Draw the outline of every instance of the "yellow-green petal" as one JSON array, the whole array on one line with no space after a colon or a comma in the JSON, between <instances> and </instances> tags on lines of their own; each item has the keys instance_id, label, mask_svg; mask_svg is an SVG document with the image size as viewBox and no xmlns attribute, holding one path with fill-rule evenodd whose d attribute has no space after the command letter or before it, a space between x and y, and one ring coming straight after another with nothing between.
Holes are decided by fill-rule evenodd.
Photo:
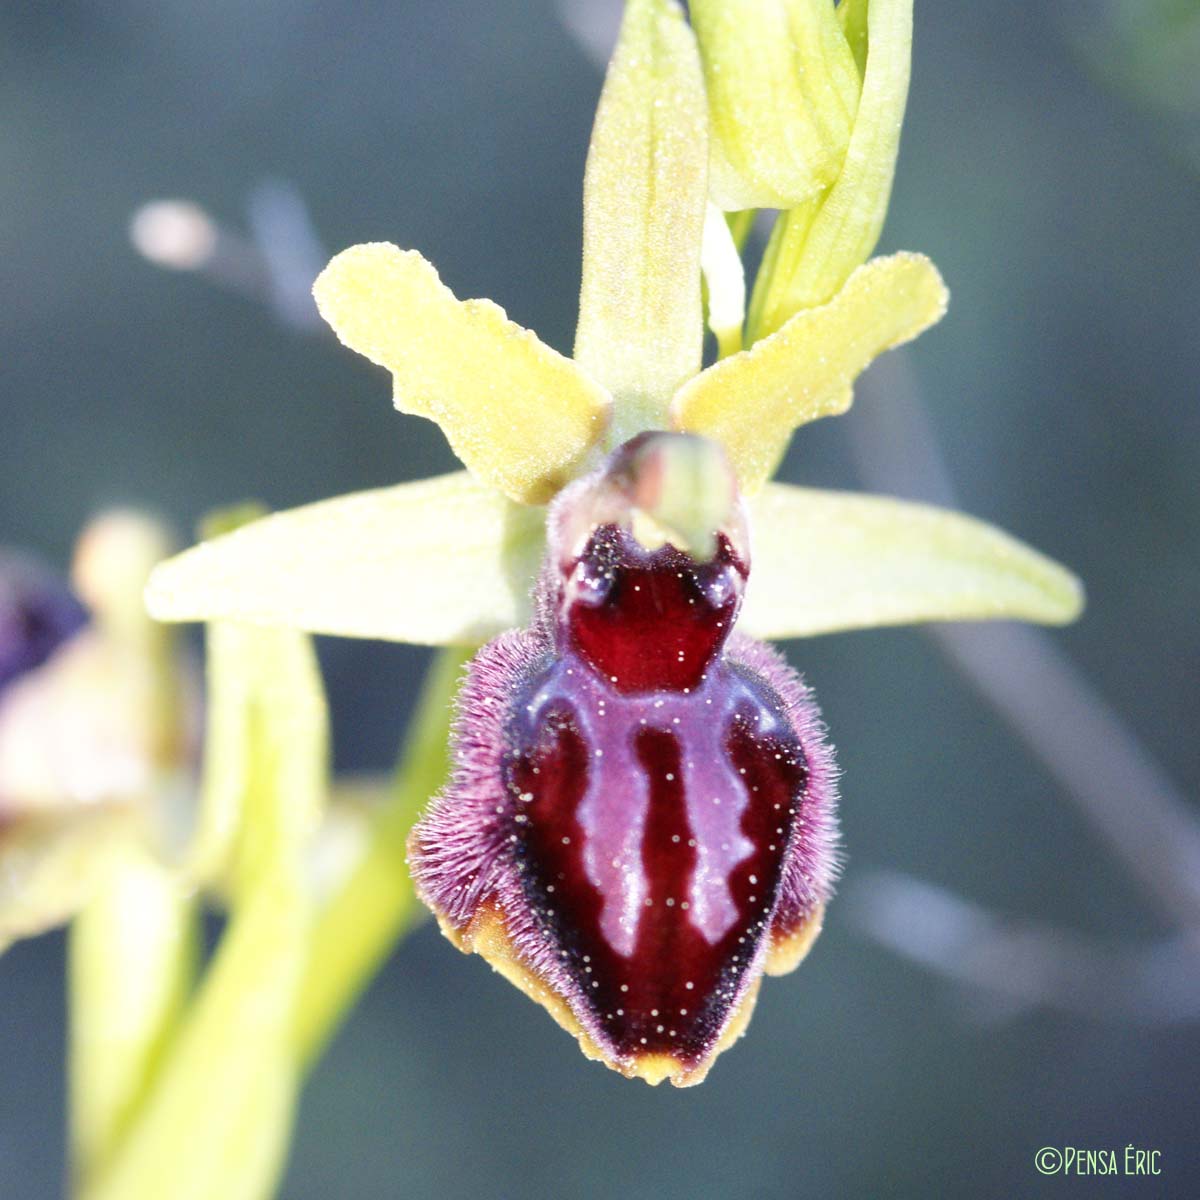
<instances>
[{"instance_id":1,"label":"yellow-green petal","mask_svg":"<svg viewBox=\"0 0 1200 1200\"><path fill-rule=\"evenodd\" d=\"M228 619L289 626L317 633L428 644L478 643L525 621L529 592L541 554L544 512L515 504L463 472L392 487L350 494L276 514L191 549L159 566L151 577L146 600L152 616L165 621Z\"/></svg>"},{"instance_id":2,"label":"yellow-green petal","mask_svg":"<svg viewBox=\"0 0 1200 1200\"><path fill-rule=\"evenodd\" d=\"M878 241L888 207L908 91L911 57L913 0L871 0L866 7L867 45L865 68L857 113L841 171L829 191L782 215L774 228L752 299L748 332L751 341L777 330L797 311L825 303L841 288L851 272L868 258Z\"/></svg>"},{"instance_id":3,"label":"yellow-green petal","mask_svg":"<svg viewBox=\"0 0 1200 1200\"><path fill-rule=\"evenodd\" d=\"M322 315L346 345L393 372L395 405L400 411L427 417L439 424L456 454L475 475L520 503L542 503L575 474L606 429L610 404L607 394L570 361L540 342L534 334L510 321L500 307L487 300L458 301L424 257L384 242L354 246L335 257L315 282L314 293Z\"/></svg>"},{"instance_id":4,"label":"yellow-green petal","mask_svg":"<svg viewBox=\"0 0 1200 1200\"><path fill-rule=\"evenodd\" d=\"M669 400L680 384L700 370L703 335L700 288L700 252L707 186L707 123L702 75L695 40L675 0L628 0L621 32L599 102L586 168L584 190L583 274L574 358L612 393L617 405L612 441L619 442L643 428L664 427Z\"/></svg>"},{"instance_id":5,"label":"yellow-green petal","mask_svg":"<svg viewBox=\"0 0 1200 1200\"><path fill-rule=\"evenodd\" d=\"M752 569L740 629L762 638L800 637L851 629L931 621L1011 618L1056 625L1074 621L1083 607L1083 589L1077 578L1062 566L995 527L956 512L889 498L771 484L751 501Z\"/></svg>"},{"instance_id":6,"label":"yellow-green petal","mask_svg":"<svg viewBox=\"0 0 1200 1200\"><path fill-rule=\"evenodd\" d=\"M854 378L880 353L913 338L944 315L948 292L934 266L925 256L903 253L866 263L852 275L840 293L828 304L796 314L783 328L743 352L716 363L682 388L671 407L675 428L710 437L724 443L744 491L752 494L772 475L795 428L817 418L843 412L850 406Z\"/></svg>"},{"instance_id":7,"label":"yellow-green petal","mask_svg":"<svg viewBox=\"0 0 1200 1200\"><path fill-rule=\"evenodd\" d=\"M710 153L710 193L724 210L760 207L789 209L830 185L836 177L848 143L858 101L859 75L830 0L693 0L689 7L702 55L712 134Z\"/></svg>"}]
</instances>

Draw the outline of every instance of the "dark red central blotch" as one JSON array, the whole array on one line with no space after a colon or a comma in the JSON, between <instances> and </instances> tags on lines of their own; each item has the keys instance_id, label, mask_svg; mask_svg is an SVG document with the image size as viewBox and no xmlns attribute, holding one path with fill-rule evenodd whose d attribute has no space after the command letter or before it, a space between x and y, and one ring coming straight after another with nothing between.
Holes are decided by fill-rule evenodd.
<instances>
[{"instance_id":1,"label":"dark red central blotch","mask_svg":"<svg viewBox=\"0 0 1200 1200\"><path fill-rule=\"evenodd\" d=\"M623 694L659 690L679 692L697 686L707 666L715 659L733 626L747 574L747 566L738 559L727 537L720 536L715 558L701 564L669 544L650 552L641 547L628 530L609 524L596 529L567 577L566 632L569 646Z\"/></svg>"},{"instance_id":2,"label":"dark red central blotch","mask_svg":"<svg viewBox=\"0 0 1200 1200\"><path fill-rule=\"evenodd\" d=\"M799 743L773 721L777 702L764 685L751 683L724 662L714 663L689 722L682 706L610 695L603 717L594 713L594 686L579 687L583 663L556 663L530 687L535 716L526 702L513 730L518 747L507 762L506 781L513 804L525 895L574 995L615 1051L626 1058L659 1052L689 1065L709 1053L742 989L743 976L755 959L774 910L784 857L804 794L807 767ZM707 845L704 807L716 800L743 808L735 829L746 842L745 853L716 882L732 899L733 919L715 941L701 928L694 908L696 875L706 851L720 861L721 845ZM598 873L589 855L611 830L640 826L637 854L615 871ZM611 913L627 910L631 894L637 898L635 928L626 953L613 942ZM611 749L614 736L627 737L633 752L624 758ZM703 703L725 692L739 698L731 707ZM580 814L585 797L593 808L586 822ZM757 732L764 717L774 732L764 736ZM712 759L722 760L729 772L713 771ZM710 762L696 763L698 744Z\"/></svg>"}]
</instances>

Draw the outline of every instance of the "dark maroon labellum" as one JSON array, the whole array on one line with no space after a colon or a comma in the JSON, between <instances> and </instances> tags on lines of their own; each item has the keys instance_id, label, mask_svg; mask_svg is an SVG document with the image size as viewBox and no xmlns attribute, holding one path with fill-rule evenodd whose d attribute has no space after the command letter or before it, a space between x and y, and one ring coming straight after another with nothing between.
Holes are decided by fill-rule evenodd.
<instances>
[{"instance_id":1,"label":"dark maroon labellum","mask_svg":"<svg viewBox=\"0 0 1200 1200\"><path fill-rule=\"evenodd\" d=\"M731 632L750 569L739 512L732 511L710 557L701 562L667 542L648 550L634 535L636 515L619 501L629 477L629 446L599 473L565 490L551 514L537 625L493 641L475 658L461 696L454 779L413 833L413 866L423 894L458 945L481 952L549 1007L591 1054L628 1074L689 1084L702 1078L713 1058L744 1026L762 973L794 967L815 935L833 875L833 765L808 691L775 651ZM657 435L669 452L675 435Z\"/></svg>"}]
</instances>

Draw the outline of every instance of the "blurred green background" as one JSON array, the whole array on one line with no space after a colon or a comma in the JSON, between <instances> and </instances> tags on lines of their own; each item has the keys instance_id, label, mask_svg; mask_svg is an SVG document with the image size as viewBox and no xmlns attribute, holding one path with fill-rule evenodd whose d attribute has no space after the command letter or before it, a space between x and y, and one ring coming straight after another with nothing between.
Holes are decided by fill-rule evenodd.
<instances>
[{"instance_id":1,"label":"blurred green background","mask_svg":"<svg viewBox=\"0 0 1200 1200\"><path fill-rule=\"evenodd\" d=\"M153 505L187 531L205 509L251 495L277 507L453 468L454 461L434 425L392 413L386 376L324 336L287 327L265 305L149 264L129 246L129 217L148 198L189 196L233 228L246 228L248 196L268 178L290 182L328 249L380 238L422 249L459 296L491 296L558 349L570 350L578 289L581 176L600 70L549 0L391 0L353 5L294 0L82 0L0 8L0 538L63 561L86 513L117 500ZM1200 554L1200 137L1200 43L1195 4L974 5L918 0L913 89L885 249L921 249L940 266L954 294L948 318L913 349L910 360L964 507L1014 531L1078 570L1090 589L1085 619L1055 637L1191 797L1200 793ZM888 953L835 901L821 942L796 976L767 982L749 1034L697 1091L650 1090L587 1063L543 1012L423 925L392 959L317 1071L304 1097L285 1197L666 1197L1200 1195L1196 1110L1198 1026L1010 1009ZM845 893L876 869L907 872L1015 918L1040 919L1102 940L1158 938L1167 928L1048 775L918 631L874 631L788 646L821 698L844 771ZM61 1191L63 1084L62 938L18 944L0 960L0 1197L39 1200ZM322 645L341 768L383 767L391 758L413 696L423 651L331 641ZM1162 1150L1164 1175L1151 1180L1042 1179L1032 1165L1041 1145L1121 1149L1129 1143ZM784 477L825 486L858 487L848 436L868 412L806 430L793 447ZM575 24L611 25L613 5L575 5ZM887 405L886 387L866 387L862 405Z\"/></svg>"}]
</instances>

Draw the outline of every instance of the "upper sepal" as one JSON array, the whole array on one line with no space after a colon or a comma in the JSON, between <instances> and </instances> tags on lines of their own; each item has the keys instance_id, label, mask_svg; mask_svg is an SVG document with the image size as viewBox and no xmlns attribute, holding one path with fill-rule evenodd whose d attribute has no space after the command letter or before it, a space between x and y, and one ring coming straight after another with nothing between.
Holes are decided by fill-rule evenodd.
<instances>
[{"instance_id":1,"label":"upper sepal","mask_svg":"<svg viewBox=\"0 0 1200 1200\"><path fill-rule=\"evenodd\" d=\"M574 357L615 399L613 442L645 429L663 427L672 392L700 369L703 337L700 280L700 251L705 214L708 136L703 82L695 38L675 0L629 0L596 114L585 174L582 281Z\"/></svg>"}]
</instances>

